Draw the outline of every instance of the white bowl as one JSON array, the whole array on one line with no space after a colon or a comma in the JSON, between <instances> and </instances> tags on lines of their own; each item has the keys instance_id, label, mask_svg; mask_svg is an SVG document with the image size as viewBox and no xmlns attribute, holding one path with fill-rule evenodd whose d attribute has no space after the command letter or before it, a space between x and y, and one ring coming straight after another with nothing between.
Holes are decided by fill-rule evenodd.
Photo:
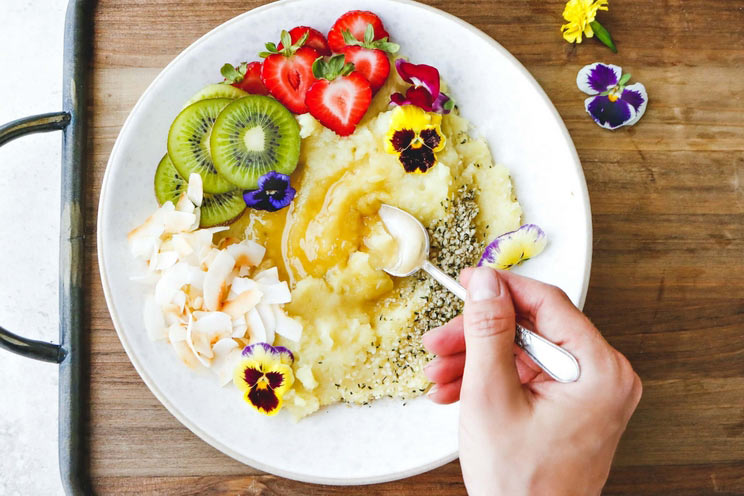
<instances>
[{"instance_id":1,"label":"white bowl","mask_svg":"<svg viewBox=\"0 0 744 496\"><path fill-rule=\"evenodd\" d=\"M104 291L113 322L127 354L149 388L168 410L198 436L227 455L259 469L296 480L330 484L363 484L405 478L437 467L457 458L457 405L437 406L422 398L406 402L391 400L376 402L369 407L333 406L294 424L285 412L269 419L252 411L234 388L218 388L212 375L195 373L184 367L167 344L150 342L142 326L143 286L128 279L141 267L129 254L125 234L145 219L157 207L151 183L156 164L164 153L169 126L185 101L201 87L218 79L220 65L227 61L253 60L266 41L277 40L281 29L306 24L325 32L339 15L351 9L373 10L381 17L389 33L413 62L431 64L439 68L462 112L488 141L495 159L510 169L526 221L540 225L548 234L549 244L543 254L518 268L518 272L559 286L581 307L586 293L591 261L591 216L585 181L574 146L555 108L525 68L495 41L477 29L444 12L414 2L399 0L287 0L257 8L233 19L207 33L175 58L151 84L129 115L114 146L104 178L99 208L98 253Z\"/></svg>"}]
</instances>

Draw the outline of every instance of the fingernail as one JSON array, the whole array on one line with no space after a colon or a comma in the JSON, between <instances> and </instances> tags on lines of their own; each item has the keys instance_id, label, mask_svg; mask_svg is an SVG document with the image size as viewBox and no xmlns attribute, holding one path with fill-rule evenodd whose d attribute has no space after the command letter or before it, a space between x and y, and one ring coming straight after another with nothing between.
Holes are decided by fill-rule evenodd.
<instances>
[{"instance_id":1,"label":"fingernail","mask_svg":"<svg viewBox=\"0 0 744 496\"><path fill-rule=\"evenodd\" d=\"M472 275L468 287L469 299L472 301L482 301L497 297L501 294L501 281L493 270L484 267L480 267L475 270Z\"/></svg>"},{"instance_id":2,"label":"fingernail","mask_svg":"<svg viewBox=\"0 0 744 496\"><path fill-rule=\"evenodd\" d=\"M428 398L429 397L430 397L437 393L439 388L438 387L436 384L432 386L426 394Z\"/></svg>"}]
</instances>

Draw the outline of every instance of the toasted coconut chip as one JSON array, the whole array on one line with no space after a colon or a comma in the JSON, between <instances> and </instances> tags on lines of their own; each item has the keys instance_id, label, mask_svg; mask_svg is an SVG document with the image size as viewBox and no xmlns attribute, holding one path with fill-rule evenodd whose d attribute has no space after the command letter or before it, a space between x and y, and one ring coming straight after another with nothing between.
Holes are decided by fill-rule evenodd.
<instances>
[{"instance_id":1,"label":"toasted coconut chip","mask_svg":"<svg viewBox=\"0 0 744 496\"><path fill-rule=\"evenodd\" d=\"M204 366L208 368L211 367L211 362L207 358L201 357L199 353L196 348L194 341L194 326L195 322L192 315L190 313L186 334L186 344L191 351L196 360ZM201 338L203 336L201 334L197 334L197 338ZM207 349L211 354L211 349L207 348ZM203 343L199 343L199 344L203 346Z\"/></svg>"},{"instance_id":2,"label":"toasted coconut chip","mask_svg":"<svg viewBox=\"0 0 744 496\"><path fill-rule=\"evenodd\" d=\"M186 327L182 323L178 322L171 325L168 329L168 338L171 343L181 342L186 340Z\"/></svg>"},{"instance_id":3,"label":"toasted coconut chip","mask_svg":"<svg viewBox=\"0 0 744 496\"><path fill-rule=\"evenodd\" d=\"M257 308L255 308L248 312L246 319L250 333L250 342L266 342L267 334L263 321Z\"/></svg>"},{"instance_id":4,"label":"toasted coconut chip","mask_svg":"<svg viewBox=\"0 0 744 496\"><path fill-rule=\"evenodd\" d=\"M195 206L199 207L202 205L203 197L203 184L202 179L200 175L196 173L191 173L188 180L187 194L189 199Z\"/></svg>"},{"instance_id":5,"label":"toasted coconut chip","mask_svg":"<svg viewBox=\"0 0 744 496\"><path fill-rule=\"evenodd\" d=\"M177 355L185 365L192 369L197 369L201 366L201 361L197 359L196 355L193 352L189 347L186 341L182 341L172 342L172 345Z\"/></svg>"},{"instance_id":6,"label":"toasted coconut chip","mask_svg":"<svg viewBox=\"0 0 744 496\"><path fill-rule=\"evenodd\" d=\"M236 338L244 338L248 332L248 328L247 324L241 324L243 325L235 326L233 328L233 332L231 336L231 337Z\"/></svg>"},{"instance_id":7,"label":"toasted coconut chip","mask_svg":"<svg viewBox=\"0 0 744 496\"><path fill-rule=\"evenodd\" d=\"M240 267L238 274L239 277L246 277L250 275L251 271L251 267L245 265Z\"/></svg>"},{"instance_id":8,"label":"toasted coconut chip","mask_svg":"<svg viewBox=\"0 0 744 496\"><path fill-rule=\"evenodd\" d=\"M271 307L261 301L256 307L264 326L265 334L264 339L257 342L265 342L269 344L273 344L275 335L276 325L276 318ZM251 335L251 342L255 338Z\"/></svg>"},{"instance_id":9,"label":"toasted coconut chip","mask_svg":"<svg viewBox=\"0 0 744 496\"><path fill-rule=\"evenodd\" d=\"M127 237L132 254L138 258L146 258L151 256L154 251L155 244L160 242L160 237L165 230L166 222L166 216L174 211L175 208L172 202L166 202L151 216L141 225L129 232Z\"/></svg>"},{"instance_id":10,"label":"toasted coconut chip","mask_svg":"<svg viewBox=\"0 0 744 496\"><path fill-rule=\"evenodd\" d=\"M263 259L266 249L261 245L250 240L244 240L243 242L236 244L229 245L227 248L228 252L235 258L236 264L241 267L244 266L250 266L254 267L259 265Z\"/></svg>"},{"instance_id":11,"label":"toasted coconut chip","mask_svg":"<svg viewBox=\"0 0 744 496\"><path fill-rule=\"evenodd\" d=\"M277 266L272 268L264 270L256 274L253 279L257 282L264 284L276 284L280 283Z\"/></svg>"},{"instance_id":12,"label":"toasted coconut chip","mask_svg":"<svg viewBox=\"0 0 744 496\"><path fill-rule=\"evenodd\" d=\"M194 310L201 310L203 307L203 297L201 296L195 296L193 300L191 305Z\"/></svg>"},{"instance_id":13,"label":"toasted coconut chip","mask_svg":"<svg viewBox=\"0 0 744 496\"><path fill-rule=\"evenodd\" d=\"M179 256L178 252L174 251L163 251L161 246L161 250L157 257L157 261L154 268L156 270L165 270L176 264L179 260ZM152 264L152 258L151 260L151 266Z\"/></svg>"},{"instance_id":14,"label":"toasted coconut chip","mask_svg":"<svg viewBox=\"0 0 744 496\"><path fill-rule=\"evenodd\" d=\"M262 303L269 304L278 304L289 303L291 300L291 294L288 286L286 282L282 282L274 284L259 284L261 292L263 293Z\"/></svg>"},{"instance_id":15,"label":"toasted coconut chip","mask_svg":"<svg viewBox=\"0 0 744 496\"><path fill-rule=\"evenodd\" d=\"M164 247L166 247L170 250L177 252L179 258L186 257L194 252L194 250L187 240L186 235L178 234L174 234L168 242L164 243Z\"/></svg>"},{"instance_id":16,"label":"toasted coconut chip","mask_svg":"<svg viewBox=\"0 0 744 496\"><path fill-rule=\"evenodd\" d=\"M164 316L161 307L156 302L154 297L151 295L146 298L144 305L144 325L150 339L154 341L165 339L167 336L167 330Z\"/></svg>"},{"instance_id":17,"label":"toasted coconut chip","mask_svg":"<svg viewBox=\"0 0 744 496\"><path fill-rule=\"evenodd\" d=\"M232 299L244 292L249 291L258 290L260 286L256 282L249 278L237 277L232 282L230 291L229 296Z\"/></svg>"},{"instance_id":18,"label":"toasted coconut chip","mask_svg":"<svg viewBox=\"0 0 744 496\"><path fill-rule=\"evenodd\" d=\"M204 298L204 306L209 310L216 311L220 309L223 301L228 292L227 290L231 281L228 281L228 277L231 273L233 269L235 261L231 255L225 251L218 251L213 261L210 265L204 280L203 288Z\"/></svg>"},{"instance_id":19,"label":"toasted coconut chip","mask_svg":"<svg viewBox=\"0 0 744 496\"><path fill-rule=\"evenodd\" d=\"M229 340L222 340L215 344L215 358L213 362L212 370L217 374L218 382L221 387L226 385L231 382L236 368L241 359L241 349L235 341L231 339ZM228 349L229 342L233 343L234 347ZM220 346L224 342L225 346ZM218 353L218 346L220 347Z\"/></svg>"},{"instance_id":20,"label":"toasted coconut chip","mask_svg":"<svg viewBox=\"0 0 744 496\"><path fill-rule=\"evenodd\" d=\"M189 227L189 231L194 231L199 229L201 218L201 209L200 207L196 207L194 213L195 217L194 222L190 228Z\"/></svg>"},{"instance_id":21,"label":"toasted coconut chip","mask_svg":"<svg viewBox=\"0 0 744 496\"><path fill-rule=\"evenodd\" d=\"M222 308L223 312L228 314L234 319L242 317L256 306L263 296L262 292L258 290L251 290L240 293L236 298L225 303Z\"/></svg>"},{"instance_id":22,"label":"toasted coconut chip","mask_svg":"<svg viewBox=\"0 0 744 496\"><path fill-rule=\"evenodd\" d=\"M159 305L164 306L172 302L177 293L185 285L190 284L192 273L190 266L184 263L177 263L164 272L155 287L155 300Z\"/></svg>"},{"instance_id":23,"label":"toasted coconut chip","mask_svg":"<svg viewBox=\"0 0 744 496\"><path fill-rule=\"evenodd\" d=\"M166 307L163 311L164 316L166 325L170 326L176 323L182 323L185 321L185 317L182 311L180 311L176 305L171 304Z\"/></svg>"},{"instance_id":24,"label":"toasted coconut chip","mask_svg":"<svg viewBox=\"0 0 744 496\"><path fill-rule=\"evenodd\" d=\"M165 233L177 233L191 231L196 219L196 215L193 213L174 211L166 214L164 218Z\"/></svg>"},{"instance_id":25,"label":"toasted coconut chip","mask_svg":"<svg viewBox=\"0 0 744 496\"><path fill-rule=\"evenodd\" d=\"M283 311L279 305L272 305L272 309L276 319L276 333L292 341L299 342L302 335L303 327L299 322L291 318Z\"/></svg>"},{"instance_id":26,"label":"toasted coconut chip","mask_svg":"<svg viewBox=\"0 0 744 496\"><path fill-rule=\"evenodd\" d=\"M184 309L187 299L187 294L182 291L177 291L173 299L173 304L177 306L179 311L179 313L183 313Z\"/></svg>"},{"instance_id":27,"label":"toasted coconut chip","mask_svg":"<svg viewBox=\"0 0 744 496\"><path fill-rule=\"evenodd\" d=\"M188 213L194 213L195 207L194 203L188 198L185 192L180 195L178 202L176 204L176 211Z\"/></svg>"}]
</instances>

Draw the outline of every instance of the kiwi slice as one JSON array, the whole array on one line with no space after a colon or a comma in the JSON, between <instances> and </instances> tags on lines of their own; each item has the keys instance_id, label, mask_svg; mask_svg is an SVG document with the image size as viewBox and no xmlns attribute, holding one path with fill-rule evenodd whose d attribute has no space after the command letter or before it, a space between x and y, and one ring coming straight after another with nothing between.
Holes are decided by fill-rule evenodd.
<instances>
[{"instance_id":1,"label":"kiwi slice","mask_svg":"<svg viewBox=\"0 0 744 496\"><path fill-rule=\"evenodd\" d=\"M299 126L293 114L275 99L259 95L249 95L233 101L225 107L216 120L210 137L210 146L215 168L226 179L244 189L255 189L261 176L272 170L285 174L290 174L295 170L299 157L301 139L299 133Z\"/></svg>"},{"instance_id":2,"label":"kiwi slice","mask_svg":"<svg viewBox=\"0 0 744 496\"><path fill-rule=\"evenodd\" d=\"M249 93L241 89L228 84L217 83L215 84L211 84L203 88L196 93L188 100L184 106L184 108L198 101L213 98L223 98L236 99L248 95Z\"/></svg>"},{"instance_id":3,"label":"kiwi slice","mask_svg":"<svg viewBox=\"0 0 744 496\"><path fill-rule=\"evenodd\" d=\"M241 190L234 190L229 192L217 194L204 194L201 208L200 227L210 227L230 223L240 216L246 207ZM154 183L156 198L161 205L167 201L171 201L175 204L187 189L187 181L179 174L167 153L160 161L155 174Z\"/></svg>"},{"instance_id":4,"label":"kiwi slice","mask_svg":"<svg viewBox=\"0 0 744 496\"><path fill-rule=\"evenodd\" d=\"M159 163L155 173L154 184L155 194L158 202L161 206L168 201L176 204L180 198L181 194L187 190L188 183L178 172L167 153Z\"/></svg>"},{"instance_id":5,"label":"kiwi slice","mask_svg":"<svg viewBox=\"0 0 744 496\"><path fill-rule=\"evenodd\" d=\"M218 173L211 158L209 142L213 125L219 114L231 101L230 99L218 98L201 100L183 109L174 120L169 131L167 147L169 156L181 176L186 178L192 173L198 173L202 176L204 193L224 193L237 188Z\"/></svg>"}]
</instances>

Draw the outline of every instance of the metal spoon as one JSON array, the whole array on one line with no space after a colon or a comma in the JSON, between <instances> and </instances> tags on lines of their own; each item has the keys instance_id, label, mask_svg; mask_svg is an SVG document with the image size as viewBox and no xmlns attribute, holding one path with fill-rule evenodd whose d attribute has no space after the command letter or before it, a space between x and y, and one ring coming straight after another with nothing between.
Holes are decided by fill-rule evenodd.
<instances>
[{"instance_id":1,"label":"metal spoon","mask_svg":"<svg viewBox=\"0 0 744 496\"><path fill-rule=\"evenodd\" d=\"M428 233L422 224L410 214L398 208L383 203L380 208L379 214L388 232L398 243L398 252L395 262L382 270L393 276L398 277L408 276L422 269L462 300L466 300L467 290L455 280L443 272L428 260L430 243ZM573 382L579 378L580 372L578 362L572 354L560 347L520 325L516 325L515 343L525 351L531 359L556 381L564 383Z\"/></svg>"}]
</instances>

